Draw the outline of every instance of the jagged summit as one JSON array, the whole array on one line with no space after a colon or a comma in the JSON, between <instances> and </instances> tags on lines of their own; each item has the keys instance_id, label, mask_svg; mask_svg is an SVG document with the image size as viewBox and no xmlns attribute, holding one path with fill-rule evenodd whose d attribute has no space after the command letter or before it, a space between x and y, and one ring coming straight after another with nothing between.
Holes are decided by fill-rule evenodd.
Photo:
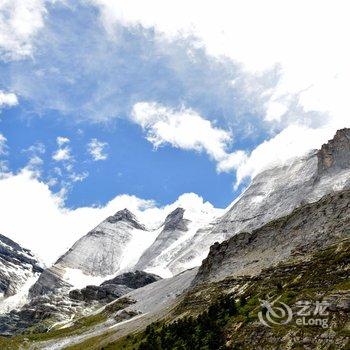
<instances>
[{"instance_id":1,"label":"jagged summit","mask_svg":"<svg viewBox=\"0 0 350 350\"><path fill-rule=\"evenodd\" d=\"M345 128L337 131L333 139L329 140L326 144L323 144L321 148L317 153L318 159L318 170L319 176L325 173L333 172L339 170L350 169L350 128Z\"/></svg>"},{"instance_id":2,"label":"jagged summit","mask_svg":"<svg viewBox=\"0 0 350 350\"><path fill-rule=\"evenodd\" d=\"M55 264L44 272L31 290L33 296L49 292L68 285L81 288L89 284L97 284L100 278L104 278L130 269L137 261L143 252L152 242L154 238L152 232L146 230L145 226L139 223L134 214L127 209L123 209L103 221L92 230L78 240L65 254L61 256Z\"/></svg>"},{"instance_id":3,"label":"jagged summit","mask_svg":"<svg viewBox=\"0 0 350 350\"><path fill-rule=\"evenodd\" d=\"M107 218L106 221L112 224L116 223L120 221L125 221L130 223L136 228L144 230L145 228L145 226L139 223L135 215L130 211L126 208L124 209L119 211L114 214L114 215Z\"/></svg>"},{"instance_id":4,"label":"jagged summit","mask_svg":"<svg viewBox=\"0 0 350 350\"><path fill-rule=\"evenodd\" d=\"M184 219L184 215L185 211L184 209L179 207L180 208L177 208L169 214L167 216L164 222L164 225L163 230L166 231L177 230L186 231L188 230L187 226L188 220Z\"/></svg>"}]
</instances>

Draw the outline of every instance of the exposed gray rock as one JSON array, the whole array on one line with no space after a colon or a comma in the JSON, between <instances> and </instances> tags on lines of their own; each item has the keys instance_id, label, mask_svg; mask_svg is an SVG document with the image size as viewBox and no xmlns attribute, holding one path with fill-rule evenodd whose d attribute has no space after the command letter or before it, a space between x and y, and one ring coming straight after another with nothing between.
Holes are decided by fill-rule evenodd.
<instances>
[{"instance_id":1,"label":"exposed gray rock","mask_svg":"<svg viewBox=\"0 0 350 350\"><path fill-rule=\"evenodd\" d=\"M6 335L17 334L23 332L30 327L35 327L37 331L43 332L47 331L52 323L66 321L72 316L76 316L80 314L86 314L88 310L99 308L139 288L160 280L159 276L139 271L121 274L110 280L105 281L99 286L90 285L82 289L69 290L71 289L64 285L59 288L44 291L31 298L30 302L23 306L21 310L14 311L6 315L0 316L0 334ZM53 283L56 283L54 276ZM49 319L51 322L44 322Z\"/></svg>"},{"instance_id":2,"label":"exposed gray rock","mask_svg":"<svg viewBox=\"0 0 350 350\"><path fill-rule=\"evenodd\" d=\"M273 266L280 262L292 257L300 259L333 243L349 236L350 228L350 190L344 190L339 192L327 195L317 202L305 205L295 210L289 215L271 222L252 232L244 232L236 235L228 240L221 243L215 243L210 249L209 255L203 262L192 285L210 281L216 281L229 276L256 275L263 269Z\"/></svg>"},{"instance_id":3,"label":"exposed gray rock","mask_svg":"<svg viewBox=\"0 0 350 350\"><path fill-rule=\"evenodd\" d=\"M110 302L133 290L133 289L123 285L108 284L103 286L87 286L82 289L76 289L69 292L69 297L74 300L83 301L85 302L100 301Z\"/></svg>"},{"instance_id":4,"label":"exposed gray rock","mask_svg":"<svg viewBox=\"0 0 350 350\"><path fill-rule=\"evenodd\" d=\"M50 293L36 297L26 304L19 310L14 310L9 313L4 315L0 315L0 335L6 335L21 334L31 327L34 330L38 332L44 332L48 331L52 323L59 322L67 320L74 315L78 315L88 310L85 303L74 301L68 298L68 289L63 289L54 293ZM44 322L50 318L51 322Z\"/></svg>"},{"instance_id":5,"label":"exposed gray rock","mask_svg":"<svg viewBox=\"0 0 350 350\"><path fill-rule=\"evenodd\" d=\"M119 221L126 221L130 223L136 228L143 230L145 230L145 226L140 224L137 220L134 214L133 214L126 208L122 210L117 212L116 214L107 218L106 221L112 224L114 224L118 222Z\"/></svg>"},{"instance_id":6,"label":"exposed gray rock","mask_svg":"<svg viewBox=\"0 0 350 350\"><path fill-rule=\"evenodd\" d=\"M182 208L177 208L166 217L164 224L163 231L172 231L176 230L183 231L188 231L187 224L189 220L184 219L184 214L185 210Z\"/></svg>"},{"instance_id":7,"label":"exposed gray rock","mask_svg":"<svg viewBox=\"0 0 350 350\"><path fill-rule=\"evenodd\" d=\"M147 268L157 267L157 258L161 252L163 252L168 248L182 236L188 229L189 220L184 218L184 212L185 212L183 208L177 208L167 216L163 225L160 233L152 245L143 253L138 262L134 268L139 270L143 270Z\"/></svg>"},{"instance_id":8,"label":"exposed gray rock","mask_svg":"<svg viewBox=\"0 0 350 350\"><path fill-rule=\"evenodd\" d=\"M350 133L349 129L342 129L337 131L335 137L326 144L323 145L318 153L318 171L319 177L326 173L333 172L350 168Z\"/></svg>"},{"instance_id":9,"label":"exposed gray rock","mask_svg":"<svg viewBox=\"0 0 350 350\"><path fill-rule=\"evenodd\" d=\"M95 301L102 301L109 302L120 297L125 294L126 294L135 289L140 288L152 283L161 279L159 276L141 271L135 271L122 274L110 280L105 281L99 286L88 286L82 289L77 289L70 291L69 296L71 299L88 302Z\"/></svg>"},{"instance_id":10,"label":"exposed gray rock","mask_svg":"<svg viewBox=\"0 0 350 350\"><path fill-rule=\"evenodd\" d=\"M124 285L130 288L135 289L143 287L151 283L153 283L161 279L161 277L154 274L152 274L142 271L137 270L134 272L128 272L115 277L115 278L106 281L101 284L101 286L110 285Z\"/></svg>"},{"instance_id":11,"label":"exposed gray rock","mask_svg":"<svg viewBox=\"0 0 350 350\"><path fill-rule=\"evenodd\" d=\"M62 278L63 272L60 271L60 265L55 265L50 268L46 269L40 276L34 285L29 289L29 295L31 299L53 292L62 288L68 288L73 287L69 283L65 282Z\"/></svg>"},{"instance_id":12,"label":"exposed gray rock","mask_svg":"<svg viewBox=\"0 0 350 350\"><path fill-rule=\"evenodd\" d=\"M306 203L316 202L326 194L350 187L350 129L344 129L337 132L333 140L322 146L321 151L312 151L306 156L294 159L287 164L273 167L262 172L255 177L249 186L239 198L232 204L230 209L213 225L212 229L199 231L194 237L184 243L184 249L177 255L169 266L170 270L177 265L181 265L195 259L204 259L208 252L210 246L216 242L221 242L243 231L250 232L275 219L289 214L296 208Z\"/></svg>"}]
</instances>

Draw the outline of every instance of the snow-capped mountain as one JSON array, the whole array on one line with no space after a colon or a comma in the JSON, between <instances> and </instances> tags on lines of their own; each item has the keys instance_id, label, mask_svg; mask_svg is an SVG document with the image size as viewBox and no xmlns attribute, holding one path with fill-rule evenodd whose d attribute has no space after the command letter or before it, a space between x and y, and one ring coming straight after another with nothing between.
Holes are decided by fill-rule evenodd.
<instances>
[{"instance_id":1,"label":"snow-capped mountain","mask_svg":"<svg viewBox=\"0 0 350 350\"><path fill-rule=\"evenodd\" d=\"M137 220L133 214L128 210L124 209L109 217L87 234L81 238L51 267L42 274L37 282L31 289L31 295L36 296L61 287L69 287L82 288L89 284L93 284L98 285L107 278L112 278L123 271L129 270L134 266L141 255L144 251L155 239L155 232L149 231L141 224Z\"/></svg>"},{"instance_id":2,"label":"snow-capped mountain","mask_svg":"<svg viewBox=\"0 0 350 350\"><path fill-rule=\"evenodd\" d=\"M150 287L153 297L168 299L170 287L183 291L183 285L174 286L181 277L180 272L201 265L195 282L199 283L213 280L237 273L256 273L274 263L311 249L316 250L334 242L348 233L348 191L336 192L350 187L350 129L344 129L337 132L334 138L317 151L310 152L307 156L294 159L287 164L273 167L258 174L238 199L224 212L202 202L190 207L171 205L164 212L158 228L149 228L142 224L129 210L125 209L108 218L80 239L51 267L43 272L38 280L30 290L30 302L19 311L2 317L3 331L11 334L52 317L61 322L66 322L87 308L88 312L93 311L83 303L107 301L128 292L128 287L119 285L121 278L115 276L139 270L165 277L173 277ZM137 294L142 302L146 302L148 311L154 311L154 304L144 300L144 290L139 290ZM187 286L196 273L192 270L182 273L186 276ZM294 210L298 214L288 215ZM177 293L172 293L175 301ZM344 227L339 232L340 224ZM223 244L212 244L217 241Z\"/></svg>"},{"instance_id":3,"label":"snow-capped mountain","mask_svg":"<svg viewBox=\"0 0 350 350\"><path fill-rule=\"evenodd\" d=\"M10 239L0 234L0 314L21 306L25 303L29 288L38 278L40 273L43 271L43 267L34 255L28 250L22 247Z\"/></svg>"},{"instance_id":4,"label":"snow-capped mountain","mask_svg":"<svg viewBox=\"0 0 350 350\"><path fill-rule=\"evenodd\" d=\"M165 277L169 277L188 268L198 265L199 261L192 261L186 264L172 266L169 270L168 265L173 262L174 257L183 249L184 242L193 237L200 228L207 225L222 212L205 203L198 207L184 209L178 208L172 211L157 229L148 229L127 209L119 211L114 215L109 217L87 234L81 238L52 266L46 270L30 290L30 294L32 298L60 288L82 288L88 285L98 285L107 278L112 278L119 274L129 271L142 270Z\"/></svg>"},{"instance_id":5,"label":"snow-capped mountain","mask_svg":"<svg viewBox=\"0 0 350 350\"><path fill-rule=\"evenodd\" d=\"M293 159L285 165L275 166L262 172L255 177L247 189L243 192L241 196L232 203L229 209L217 222L212 224L212 229L199 230L191 239L185 242L182 249L174 258L173 262L169 266L170 270L174 266L181 266L194 261L200 261L206 257L210 246L216 242L221 242L242 231L251 231L262 226L270 221L289 214L294 209L305 203L315 202L328 193L350 187L350 129L342 129L337 132L335 137L326 144L318 151L313 151L303 157Z\"/></svg>"},{"instance_id":6,"label":"snow-capped mountain","mask_svg":"<svg viewBox=\"0 0 350 350\"><path fill-rule=\"evenodd\" d=\"M135 269L143 270L161 275L163 277L170 277L189 268L199 265L196 261L190 261L189 264L175 264L174 259L184 248L184 243L191 239L197 232L205 227L217 217L219 212L217 209L202 208L196 211L192 210L186 210L182 208L175 208L166 218L160 229L156 239L152 245L145 251L136 265Z\"/></svg>"},{"instance_id":7,"label":"snow-capped mountain","mask_svg":"<svg viewBox=\"0 0 350 350\"><path fill-rule=\"evenodd\" d=\"M89 284L99 284L103 280L121 273L138 269L166 277L170 277L185 270L199 265L207 255L212 244L223 241L242 231L251 231L275 219L287 215L302 204L316 201L326 194L348 187L350 183L350 129L338 130L333 140L322 146L321 150L311 152L303 157L296 158L283 165L275 166L260 173L254 178L249 186L221 217L222 211L205 205L198 208L177 208L169 213L162 225L156 229L148 229L127 209L118 212L104 221L81 239L49 269L44 272L31 291L33 295L41 294L61 286L81 288Z\"/></svg>"}]
</instances>

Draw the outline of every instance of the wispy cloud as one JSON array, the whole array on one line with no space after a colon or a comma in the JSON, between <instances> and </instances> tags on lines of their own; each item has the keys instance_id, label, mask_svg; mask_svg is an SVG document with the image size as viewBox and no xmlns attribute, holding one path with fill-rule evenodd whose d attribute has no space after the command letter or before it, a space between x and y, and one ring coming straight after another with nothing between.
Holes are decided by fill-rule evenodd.
<instances>
[{"instance_id":1,"label":"wispy cloud","mask_svg":"<svg viewBox=\"0 0 350 350\"><path fill-rule=\"evenodd\" d=\"M93 138L88 144L87 146L88 152L94 161L106 160L108 158L108 154L105 152L105 148L106 148L108 144L105 142L100 141L95 138Z\"/></svg>"},{"instance_id":2,"label":"wispy cloud","mask_svg":"<svg viewBox=\"0 0 350 350\"><path fill-rule=\"evenodd\" d=\"M26 149L22 150L22 152L27 154L28 156L28 162L25 167L25 169L26 169L32 173L34 177L40 178L42 174L42 168L44 164L44 160L42 158L46 151L46 148L44 144L40 142L36 142L36 143L32 145Z\"/></svg>"},{"instance_id":3,"label":"wispy cloud","mask_svg":"<svg viewBox=\"0 0 350 350\"><path fill-rule=\"evenodd\" d=\"M177 108L183 104L208 115L213 119L221 119L233 125L236 133L248 123L254 121L258 123L262 118L270 89L277 83L278 75L274 69L268 80L263 76L248 74L242 70L240 65L232 60L210 56L194 36L167 38L149 28L129 26L117 21L113 26L116 36L112 40L103 28L97 11L91 11L91 2L71 2L69 7L57 1L46 15L45 26L40 32L41 36L35 42L33 53L35 59L9 63L13 70L8 83L11 88L30 103L30 107L39 112L53 109L70 116L73 121L82 121L104 122L119 118L128 118L135 101L158 101L166 105Z\"/></svg>"},{"instance_id":4,"label":"wispy cloud","mask_svg":"<svg viewBox=\"0 0 350 350\"><path fill-rule=\"evenodd\" d=\"M262 2L258 0L233 2L229 0L220 1L220 5L212 1L203 2L199 12L197 3L180 0L175 3L167 3L161 0L151 0L146 3L135 0L123 0L116 2L105 0L91 0L100 11L102 23L110 34L115 36L117 23L122 23L127 26L141 26L145 28L152 28L158 33L161 41L165 36L170 42L179 37L187 38L194 36L210 56L219 58L224 56L236 63L240 63L246 72L250 72L255 76L261 75L267 81L271 79L276 82L270 90L261 84L260 94L266 96L262 114L258 104L263 101L252 94L254 103L247 114L252 113L261 116L262 124L254 120L255 130L250 136L251 142L260 139L259 130L267 127L271 132L264 135L263 142L253 150L246 146L246 152L250 154L240 171L238 177L249 177L277 160L284 161L291 156L297 156L313 147L319 147L326 137L330 137L336 129L350 125L349 83L350 79L349 63L350 59L350 51L345 44L350 27L347 15L347 1L340 1L336 6L330 1L289 1L281 2L270 0ZM248 126L250 121L239 118L238 113L229 115L230 122L236 126L235 134L239 139L242 129ZM240 86L245 98L246 107L252 100L249 95L252 85L248 83ZM305 142L294 144L291 139L299 140L299 133L305 136ZM272 66L277 67L278 76L274 76ZM232 96L231 104L237 104L236 96ZM260 112L254 111L256 105ZM237 79L231 79L234 85Z\"/></svg>"},{"instance_id":5,"label":"wispy cloud","mask_svg":"<svg viewBox=\"0 0 350 350\"><path fill-rule=\"evenodd\" d=\"M31 154L44 154L46 152L46 148L44 144L41 142L36 142L36 143L32 145L27 149L23 150L23 152Z\"/></svg>"},{"instance_id":6,"label":"wispy cloud","mask_svg":"<svg viewBox=\"0 0 350 350\"><path fill-rule=\"evenodd\" d=\"M19 59L32 54L33 44L33 39L38 32L44 25L44 16L46 11L45 6L45 0L1 0L0 5L0 57L6 60L15 59Z\"/></svg>"},{"instance_id":7,"label":"wispy cloud","mask_svg":"<svg viewBox=\"0 0 350 350\"><path fill-rule=\"evenodd\" d=\"M198 12L198 4L183 0L170 4L157 0L143 3L137 0L117 1L100 0L80 1L54 1L46 10L44 0L4 0L1 5L4 21L0 33L5 33L0 41L1 57L6 62L0 67L1 85L26 100L28 110L41 113L54 110L75 120L102 123L118 118L129 118L136 102L153 101L175 112L181 110L182 105L210 122L212 127L231 133L234 141L233 148L227 149L228 142L224 141L223 158L207 144L191 148L196 151L200 148L216 161L218 171L227 171L240 167L254 151L279 135L286 138L278 143L288 147L288 130L296 125L311 132L333 129L350 125L349 90L349 53L344 44L350 28L343 5L333 6L331 2L311 2L306 5L301 1L288 1L282 5L273 0L240 2L222 1L219 6L214 2L204 2ZM71 154L68 143L62 143L55 157L57 162L67 162ZM162 130L157 130L169 144L175 145L177 141L165 135L165 125L158 122L157 126L162 125ZM148 138L155 137L152 127L147 128ZM244 174L254 174L245 167ZM152 143L161 142L156 136ZM95 6L98 11L91 11L91 6ZM297 17L299 26L294 26ZM314 47L310 52L310 41ZM271 161L267 155L262 158ZM23 59L30 56L35 59Z\"/></svg>"}]
</instances>

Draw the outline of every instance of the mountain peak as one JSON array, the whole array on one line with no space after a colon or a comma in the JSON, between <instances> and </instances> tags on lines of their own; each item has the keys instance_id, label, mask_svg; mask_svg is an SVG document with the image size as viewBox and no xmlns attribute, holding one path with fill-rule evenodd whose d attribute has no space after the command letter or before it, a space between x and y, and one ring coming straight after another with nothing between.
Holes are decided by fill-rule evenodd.
<instances>
[{"instance_id":1,"label":"mountain peak","mask_svg":"<svg viewBox=\"0 0 350 350\"><path fill-rule=\"evenodd\" d=\"M145 227L139 223L135 215L130 211L126 208L122 210L120 210L114 214L114 215L107 218L106 220L110 223L116 223L120 221L125 221L130 223L136 228L143 229L144 231Z\"/></svg>"},{"instance_id":2,"label":"mountain peak","mask_svg":"<svg viewBox=\"0 0 350 350\"><path fill-rule=\"evenodd\" d=\"M322 145L321 149L317 152L318 160L318 172L320 176L324 173L327 173L335 169L339 170L346 169L350 169L350 128L345 128L337 131L333 139L329 140L327 143Z\"/></svg>"},{"instance_id":3,"label":"mountain peak","mask_svg":"<svg viewBox=\"0 0 350 350\"><path fill-rule=\"evenodd\" d=\"M169 214L167 216L164 223L164 231L176 230L187 231L187 220L184 219L184 215L185 211L182 207L178 207Z\"/></svg>"}]
</instances>

